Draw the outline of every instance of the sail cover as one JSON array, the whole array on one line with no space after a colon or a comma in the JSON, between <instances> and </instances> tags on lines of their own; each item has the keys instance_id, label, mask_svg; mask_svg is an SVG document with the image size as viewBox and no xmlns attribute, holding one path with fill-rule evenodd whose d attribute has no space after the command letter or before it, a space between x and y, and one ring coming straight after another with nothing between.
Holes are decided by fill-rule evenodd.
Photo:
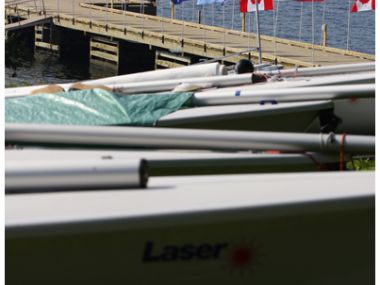
<instances>
[{"instance_id":1,"label":"sail cover","mask_svg":"<svg viewBox=\"0 0 380 285\"><path fill-rule=\"evenodd\" d=\"M192 93L168 93L154 94L122 95L99 89L93 89L89 90L84 90L65 92L54 94L41 94L15 98L10 98L5 100L5 122L10 123L60 124L61 125L125 125L148 126L154 126L159 118L176 111L182 107L191 106Z\"/></svg>"}]
</instances>

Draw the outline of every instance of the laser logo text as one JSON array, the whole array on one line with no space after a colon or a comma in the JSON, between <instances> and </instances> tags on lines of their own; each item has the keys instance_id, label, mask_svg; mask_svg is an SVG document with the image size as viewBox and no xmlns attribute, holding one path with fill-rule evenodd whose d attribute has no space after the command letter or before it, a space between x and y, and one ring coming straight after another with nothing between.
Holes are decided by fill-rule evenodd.
<instances>
[{"instance_id":1,"label":"laser logo text","mask_svg":"<svg viewBox=\"0 0 380 285\"><path fill-rule=\"evenodd\" d=\"M157 246L154 242L150 241L145 243L144 251L142 260L144 263L163 262L190 261L193 260L206 260L219 259L222 254L228 247L228 243L222 242L210 243L194 244L172 245Z\"/></svg>"}]
</instances>

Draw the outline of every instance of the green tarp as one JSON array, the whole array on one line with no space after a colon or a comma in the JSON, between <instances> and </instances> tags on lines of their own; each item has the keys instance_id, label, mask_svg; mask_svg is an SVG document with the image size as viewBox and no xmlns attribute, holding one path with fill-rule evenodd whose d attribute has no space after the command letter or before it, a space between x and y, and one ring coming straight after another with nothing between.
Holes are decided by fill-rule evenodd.
<instances>
[{"instance_id":1,"label":"green tarp","mask_svg":"<svg viewBox=\"0 0 380 285\"><path fill-rule=\"evenodd\" d=\"M192 93L171 93L128 95L121 95L103 90L99 89L94 89L90 90L85 90L65 92L54 94L41 94L15 98L10 98L5 100L5 121L8 123L25 123L48 124L75 125L123 125L154 126L160 117L176 111L184 106L191 107L191 101Z\"/></svg>"}]
</instances>

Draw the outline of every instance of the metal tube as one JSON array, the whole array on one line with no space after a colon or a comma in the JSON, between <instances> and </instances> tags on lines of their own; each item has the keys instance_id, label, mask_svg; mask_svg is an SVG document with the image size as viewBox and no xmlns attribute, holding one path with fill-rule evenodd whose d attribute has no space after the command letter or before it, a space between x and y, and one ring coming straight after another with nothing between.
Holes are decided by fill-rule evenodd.
<instances>
[{"instance_id":1,"label":"metal tube","mask_svg":"<svg viewBox=\"0 0 380 285\"><path fill-rule=\"evenodd\" d=\"M278 102L308 101L323 100L330 100L356 98L375 98L375 84L363 84L359 85L326 86L290 88L281 88L262 90L249 89L241 90L226 90L194 93L193 101L195 105L200 106L221 105L232 104L259 103L263 101L274 100Z\"/></svg>"},{"instance_id":2,"label":"metal tube","mask_svg":"<svg viewBox=\"0 0 380 285\"><path fill-rule=\"evenodd\" d=\"M267 72L263 72L263 73L271 75L292 76L290 77L297 76L315 76L328 75L342 73L353 73L371 71L375 71L375 62L368 62L370 63L347 64L337 65L318 67L300 68L280 70L275 70Z\"/></svg>"},{"instance_id":3,"label":"metal tube","mask_svg":"<svg viewBox=\"0 0 380 285\"><path fill-rule=\"evenodd\" d=\"M204 77L209 76L222 75L227 73L226 67L217 62L200 65L194 65L176 68L157 70L117 76L85 81L81 83L88 84L117 84L121 82L126 83L147 82L147 83L155 81L167 80L171 80L175 79L178 80L186 78ZM47 85L41 85L37 86L32 86L12 88L7 88L5 92L5 97L10 97L25 96L30 94L33 90L49 86ZM67 91L73 83L58 84Z\"/></svg>"},{"instance_id":4,"label":"metal tube","mask_svg":"<svg viewBox=\"0 0 380 285\"><path fill-rule=\"evenodd\" d=\"M289 165L293 166L298 165L300 170L318 170L315 163L311 158L313 158L321 164L332 163L339 163L339 157L334 154L304 153L260 153L240 152L236 153L211 151L213 152L199 151L185 152L181 150L177 151L172 150L168 151L144 150L145 151L129 150L116 151L114 150L75 150L23 149L22 151L16 150L6 150L4 153L6 163L11 161L16 162L34 162L37 160L42 161L46 160L59 162L63 160L68 160L87 161L96 159L105 158L122 161L126 161L140 159L146 159L149 166L149 175L150 177L165 173L165 175L204 174L206 169L208 174L229 173L263 172L286 171ZM345 161L349 161L349 156L345 155Z\"/></svg>"},{"instance_id":5,"label":"metal tube","mask_svg":"<svg viewBox=\"0 0 380 285\"><path fill-rule=\"evenodd\" d=\"M209 130L181 129L167 128L163 129L157 128L125 127L73 126L49 125L21 124L5 124L5 139L7 143L36 143L40 144L101 145L117 147L142 147L184 149L212 149L235 150L264 150L273 149L281 151L291 151L341 152L342 135L326 134L314 134L266 132L223 131ZM344 149L345 153L358 153L373 154L375 150L375 136L369 136L347 135L345 140Z\"/></svg>"},{"instance_id":6,"label":"metal tube","mask_svg":"<svg viewBox=\"0 0 380 285\"><path fill-rule=\"evenodd\" d=\"M5 168L5 193L33 192L48 191L81 190L110 189L135 188L146 187L148 178L146 161L142 160L114 160L101 159L97 160L71 160L49 161L18 161L7 161Z\"/></svg>"},{"instance_id":7,"label":"metal tube","mask_svg":"<svg viewBox=\"0 0 380 285\"><path fill-rule=\"evenodd\" d=\"M228 94L235 97L237 90L252 90L253 94L255 94L255 90L264 89L275 89L277 86L289 88L296 87L302 87L319 86L324 84L328 85L339 84L352 84L350 85L367 83L372 80L372 77L364 76L356 78L332 78L309 81L304 81L282 82L274 83L272 88L271 85L263 85L259 86L251 85L245 85L251 83L251 74L241 74L243 75L216 76L201 78L190 78L181 80L179 79L167 80L143 83L132 83L113 85L107 85L108 87L113 88L114 92L121 92L125 94L133 94L147 92L152 92L167 91L171 90L180 84L192 84L200 86L227 87L242 85L236 90L231 90ZM353 90L347 90L350 92L355 92L355 95L362 90L372 92L373 87L363 87L355 86ZM199 94L223 94L224 90L219 89L209 91L199 92ZM342 90L343 86L335 86L336 88L331 90L338 91ZM321 89L323 93L330 89ZM305 91L310 92L311 89L303 90ZM360 90L357 93L356 90ZM293 90L288 93L293 92Z\"/></svg>"},{"instance_id":8,"label":"metal tube","mask_svg":"<svg viewBox=\"0 0 380 285\"><path fill-rule=\"evenodd\" d=\"M362 84L366 84L374 82L374 74L341 75L333 77L328 77L314 78L310 80L287 81L283 82L275 82L270 84L254 85L247 85L251 83L251 74L244 74L236 75L200 77L194 74L194 75L198 77L179 79L180 78L169 80L153 80L150 82L145 82L145 80L136 79L137 83L113 84L108 84L104 82L107 87L113 88L114 92L121 92L125 94L132 94L148 92L152 92L167 91L171 90L182 83L192 84L202 86L227 87L241 85L246 85L239 87L239 91L250 89L274 89L280 87L290 88L293 87L331 85ZM43 87L42 86L23 87L6 89L5 96L7 98L22 96L26 96L35 89ZM207 94L212 94L227 91L225 90L216 90L201 92ZM65 89L69 88L71 84L61 84L60 86ZM234 89L229 94L235 95L236 90ZM99 84L95 82L85 82L88 84ZM179 70L177 74L180 74Z\"/></svg>"},{"instance_id":9,"label":"metal tube","mask_svg":"<svg viewBox=\"0 0 380 285\"><path fill-rule=\"evenodd\" d=\"M115 92L132 93L151 92L166 91L171 90L181 83L185 83L199 85L209 85L222 87L223 86L227 86L244 84L248 84L252 82L250 74L244 74L244 76L235 75L229 76L215 76L203 78L176 79L171 80L167 80L154 82L135 83L121 84L111 86Z\"/></svg>"}]
</instances>

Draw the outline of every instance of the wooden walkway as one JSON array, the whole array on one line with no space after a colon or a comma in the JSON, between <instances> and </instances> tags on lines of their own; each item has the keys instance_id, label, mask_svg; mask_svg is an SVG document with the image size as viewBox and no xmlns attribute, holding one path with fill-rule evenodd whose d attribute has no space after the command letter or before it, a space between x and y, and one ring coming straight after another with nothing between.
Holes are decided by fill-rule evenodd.
<instances>
[{"instance_id":1,"label":"wooden walkway","mask_svg":"<svg viewBox=\"0 0 380 285\"><path fill-rule=\"evenodd\" d=\"M79 0L68 1L44 0L45 15L42 11L42 6L36 7L33 1L24 1L20 4L6 4L5 13L13 15L17 15L29 19L44 16L48 17L53 16L53 23L59 26L94 34L141 43L168 50L174 50L185 53L212 58L220 57L256 47L257 40L256 34L242 32L188 22L124 11L89 4ZM297 66L304 67L365 62L374 61L376 56L367 54L305 43L288 40L261 35L262 57L264 63L273 63L275 59L286 67ZM250 57L257 63L258 55L256 51L246 52L241 56L229 57L224 61L236 62L240 59Z\"/></svg>"},{"instance_id":2,"label":"wooden walkway","mask_svg":"<svg viewBox=\"0 0 380 285\"><path fill-rule=\"evenodd\" d=\"M28 19L20 21L5 25L5 31L10 31L15 30L21 27L26 27L33 26L45 23L50 22L52 21L52 17L41 16L39 17L35 17Z\"/></svg>"}]
</instances>

